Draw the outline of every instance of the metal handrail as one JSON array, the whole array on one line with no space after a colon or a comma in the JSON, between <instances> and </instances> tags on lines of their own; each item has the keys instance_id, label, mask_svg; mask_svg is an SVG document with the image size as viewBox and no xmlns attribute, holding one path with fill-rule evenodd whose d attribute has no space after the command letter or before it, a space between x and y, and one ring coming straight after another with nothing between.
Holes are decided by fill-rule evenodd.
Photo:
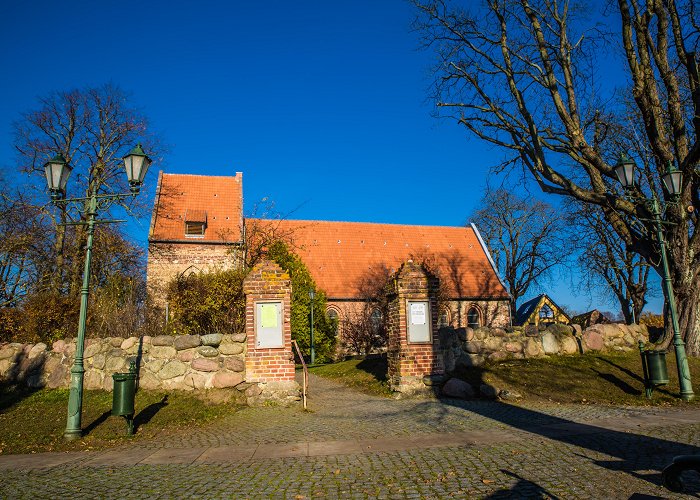
<instances>
[{"instance_id":1,"label":"metal handrail","mask_svg":"<svg viewBox=\"0 0 700 500\"><path fill-rule=\"evenodd\" d=\"M296 340L291 340L296 350L298 356L301 362L303 369L302 399L303 403L303 407L306 411L307 407L307 399L308 377L308 369L300 349Z\"/></svg>"}]
</instances>

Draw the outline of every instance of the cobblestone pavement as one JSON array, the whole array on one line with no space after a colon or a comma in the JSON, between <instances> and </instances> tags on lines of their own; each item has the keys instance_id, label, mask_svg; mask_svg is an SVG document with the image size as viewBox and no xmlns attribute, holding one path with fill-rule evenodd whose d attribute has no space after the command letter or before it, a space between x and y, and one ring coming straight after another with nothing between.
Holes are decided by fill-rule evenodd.
<instances>
[{"instance_id":1,"label":"cobblestone pavement","mask_svg":"<svg viewBox=\"0 0 700 500\"><path fill-rule=\"evenodd\" d=\"M591 405L517 405L482 401L392 400L361 394L313 376L309 413L297 408L253 408L240 411L203 428L194 428L145 442L136 442L127 448L97 452L0 457L0 498L55 498L70 495L76 498L318 498L637 498L670 498L675 496L660 486L660 471L677 454L700 454L700 409L623 408ZM700 482L689 476L687 486L691 496L700 496Z\"/></svg>"}]
</instances>

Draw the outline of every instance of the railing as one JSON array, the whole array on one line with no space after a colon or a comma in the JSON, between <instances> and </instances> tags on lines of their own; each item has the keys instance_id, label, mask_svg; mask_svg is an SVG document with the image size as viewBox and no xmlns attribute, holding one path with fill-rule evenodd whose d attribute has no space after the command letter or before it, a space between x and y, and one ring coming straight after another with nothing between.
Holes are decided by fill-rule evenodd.
<instances>
[{"instance_id":1,"label":"railing","mask_svg":"<svg viewBox=\"0 0 700 500\"><path fill-rule=\"evenodd\" d=\"M303 369L302 399L303 403L303 407L306 411L307 407L307 400L308 378L308 369L299 347L296 340L291 340L294 346L297 354L301 362Z\"/></svg>"}]
</instances>

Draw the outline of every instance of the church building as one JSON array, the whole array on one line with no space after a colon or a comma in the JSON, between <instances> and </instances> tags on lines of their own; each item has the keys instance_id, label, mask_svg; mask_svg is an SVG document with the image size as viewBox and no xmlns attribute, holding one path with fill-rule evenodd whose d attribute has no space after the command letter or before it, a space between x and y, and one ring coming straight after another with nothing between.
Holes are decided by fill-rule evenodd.
<instances>
[{"instance_id":1,"label":"church building","mask_svg":"<svg viewBox=\"0 0 700 500\"><path fill-rule=\"evenodd\" d=\"M510 298L476 226L455 227L321 221L246 219L243 215L243 175L239 172L232 176L216 176L169 174L160 172L149 234L147 274L149 291L159 303L165 304L165 285L178 274L243 266L246 261L247 241L261 231L285 241L307 266L316 284L327 296L327 314L342 323L343 318L363 310L370 299L372 290L408 260L424 263L440 280L443 298L438 316L439 326L470 327L486 326L503 327L511 325Z\"/></svg>"}]
</instances>

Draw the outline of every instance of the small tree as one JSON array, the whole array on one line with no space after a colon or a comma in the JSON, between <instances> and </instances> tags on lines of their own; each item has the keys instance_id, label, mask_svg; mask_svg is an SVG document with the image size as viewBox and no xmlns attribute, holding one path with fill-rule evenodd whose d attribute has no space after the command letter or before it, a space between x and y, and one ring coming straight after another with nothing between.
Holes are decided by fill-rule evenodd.
<instances>
[{"instance_id":1,"label":"small tree","mask_svg":"<svg viewBox=\"0 0 700 500\"><path fill-rule=\"evenodd\" d=\"M604 215L600 209L592 205L568 202L567 218L569 237L572 247L579 249L578 262L582 272L581 288L589 291L596 290L602 291L601 295L618 303L624 320L628 325L639 321L641 313L645 305L648 292L648 277L651 268L640 255L632 251L626 243L619 237L605 220Z\"/></svg>"},{"instance_id":2,"label":"small tree","mask_svg":"<svg viewBox=\"0 0 700 500\"><path fill-rule=\"evenodd\" d=\"M511 303L513 318L519 301L533 286L542 285L556 267L565 261L568 251L562 236L563 226L560 218L552 206L540 201L522 198L504 189L499 189L494 191L487 191L481 201L481 207L472 215L472 219L481 233L499 271L504 278L513 299Z\"/></svg>"},{"instance_id":3,"label":"small tree","mask_svg":"<svg viewBox=\"0 0 700 500\"><path fill-rule=\"evenodd\" d=\"M267 257L272 260L289 273L292 285L291 310L291 322L292 338L297 341L303 352L310 352L310 319L312 306L314 311L314 338L316 357L318 361L327 361L332 359L335 349L336 338L334 326L326 315L326 297L324 292L317 289L308 269L297 255L291 252L286 244L280 241L276 241L268 248ZM314 290L315 294L313 301L309 297L309 290Z\"/></svg>"}]
</instances>

